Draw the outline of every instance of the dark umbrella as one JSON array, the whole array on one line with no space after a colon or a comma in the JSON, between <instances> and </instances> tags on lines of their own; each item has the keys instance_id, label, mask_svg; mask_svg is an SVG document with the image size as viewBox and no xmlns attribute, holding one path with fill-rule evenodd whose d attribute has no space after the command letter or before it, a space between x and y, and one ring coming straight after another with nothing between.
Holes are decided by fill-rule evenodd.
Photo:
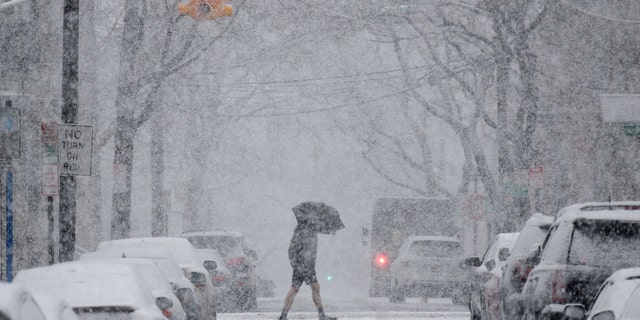
<instances>
[{"instance_id":1,"label":"dark umbrella","mask_svg":"<svg viewBox=\"0 0 640 320\"><path fill-rule=\"evenodd\" d=\"M345 227L341 219L338 211L334 208L322 202L303 202L299 204L292 209L299 224L308 226L308 227L316 232L326 234L333 234L337 231L342 229Z\"/></svg>"}]
</instances>

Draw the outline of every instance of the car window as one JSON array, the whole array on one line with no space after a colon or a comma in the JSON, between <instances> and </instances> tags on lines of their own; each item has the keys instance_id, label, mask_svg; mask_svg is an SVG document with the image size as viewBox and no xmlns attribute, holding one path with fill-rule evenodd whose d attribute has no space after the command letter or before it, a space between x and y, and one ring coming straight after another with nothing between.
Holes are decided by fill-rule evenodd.
<instances>
[{"instance_id":1,"label":"car window","mask_svg":"<svg viewBox=\"0 0 640 320\"><path fill-rule=\"evenodd\" d=\"M547 237L543 243L541 261L546 261L554 263L567 264L567 254L569 245L571 242L571 236L573 228L573 224L565 224L563 223L551 229Z\"/></svg>"},{"instance_id":2,"label":"car window","mask_svg":"<svg viewBox=\"0 0 640 320\"><path fill-rule=\"evenodd\" d=\"M640 246L640 224L634 223L624 223L617 221L596 222L594 221L585 220L576 222L568 259L569 265L586 265L600 267L612 266L613 267L620 267L640 265L640 256L637 251Z\"/></svg>"},{"instance_id":3,"label":"car window","mask_svg":"<svg viewBox=\"0 0 640 320\"><path fill-rule=\"evenodd\" d=\"M456 242L444 241L415 241L411 246L409 250L410 254L423 257L436 257L440 258L451 257L460 253L461 249L460 244Z\"/></svg>"},{"instance_id":4,"label":"car window","mask_svg":"<svg viewBox=\"0 0 640 320\"><path fill-rule=\"evenodd\" d=\"M482 259L482 264L486 263L489 260L496 256L497 246L497 240L494 239L490 244L485 253Z\"/></svg>"}]
</instances>

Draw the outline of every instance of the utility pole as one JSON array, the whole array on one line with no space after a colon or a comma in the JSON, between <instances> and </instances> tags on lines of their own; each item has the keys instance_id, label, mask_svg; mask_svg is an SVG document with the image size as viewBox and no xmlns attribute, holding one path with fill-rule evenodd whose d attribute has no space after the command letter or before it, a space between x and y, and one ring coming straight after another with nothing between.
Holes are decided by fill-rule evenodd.
<instances>
[{"instance_id":1,"label":"utility pole","mask_svg":"<svg viewBox=\"0 0 640 320\"><path fill-rule=\"evenodd\" d=\"M79 30L79 0L64 0L63 41L63 68L62 91L63 98L62 113L61 117L64 124L77 124L78 82L78 64ZM59 239L60 243L59 254L59 262L73 261L75 248L76 218L76 183L75 176L71 175L65 175L60 177L59 230Z\"/></svg>"}]
</instances>

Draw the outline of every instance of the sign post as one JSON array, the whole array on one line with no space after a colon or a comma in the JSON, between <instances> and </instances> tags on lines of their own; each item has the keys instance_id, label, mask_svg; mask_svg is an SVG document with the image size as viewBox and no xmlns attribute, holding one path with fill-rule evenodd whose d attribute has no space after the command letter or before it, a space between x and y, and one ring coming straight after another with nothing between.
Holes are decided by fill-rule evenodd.
<instances>
[{"instance_id":1,"label":"sign post","mask_svg":"<svg viewBox=\"0 0 640 320\"><path fill-rule=\"evenodd\" d=\"M21 147L20 143L21 131L21 110L12 107L12 100L6 100L4 108L0 108L0 159L7 162L6 183L6 215L5 220L6 222L5 229L6 265L7 281L11 282L13 278L13 181L13 174L11 168L12 159L16 158L20 158L20 151Z\"/></svg>"},{"instance_id":2,"label":"sign post","mask_svg":"<svg viewBox=\"0 0 640 320\"><path fill-rule=\"evenodd\" d=\"M55 252L54 229L55 223L53 209L54 196L59 196L60 186L59 159L58 136L58 124L55 122L46 122L41 124L42 134L43 160L42 171L42 194L47 197L48 238L48 245L49 265L55 264Z\"/></svg>"}]
</instances>

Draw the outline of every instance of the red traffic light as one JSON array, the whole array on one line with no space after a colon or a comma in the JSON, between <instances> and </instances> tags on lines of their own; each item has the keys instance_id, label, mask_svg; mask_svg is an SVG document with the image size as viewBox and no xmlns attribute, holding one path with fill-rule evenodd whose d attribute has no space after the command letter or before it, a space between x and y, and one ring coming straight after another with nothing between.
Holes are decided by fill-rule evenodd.
<instances>
[{"instance_id":1,"label":"red traffic light","mask_svg":"<svg viewBox=\"0 0 640 320\"><path fill-rule=\"evenodd\" d=\"M204 20L212 20L226 16L231 16L233 12L233 8L231 4L229 4L230 0L191 0L187 3L178 3L178 10L181 15L188 15L195 19Z\"/></svg>"},{"instance_id":2,"label":"red traffic light","mask_svg":"<svg viewBox=\"0 0 640 320\"><path fill-rule=\"evenodd\" d=\"M377 253L374 259L374 262L377 267L382 268L386 267L389 263L389 261L388 256L384 253L380 252L382 253Z\"/></svg>"}]
</instances>

